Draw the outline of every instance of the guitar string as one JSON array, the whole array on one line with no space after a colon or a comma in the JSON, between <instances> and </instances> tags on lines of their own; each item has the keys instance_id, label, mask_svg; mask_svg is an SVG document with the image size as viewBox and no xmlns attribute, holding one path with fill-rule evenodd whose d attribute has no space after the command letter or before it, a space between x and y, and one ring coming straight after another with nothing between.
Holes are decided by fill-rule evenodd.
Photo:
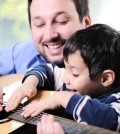
<instances>
[{"instance_id":1,"label":"guitar string","mask_svg":"<svg viewBox=\"0 0 120 134\"><path fill-rule=\"evenodd\" d=\"M11 111L11 113L14 113L18 111L19 109L21 113L22 111L23 106L19 105L15 110ZM59 120L63 119L65 119L58 116L55 116L54 114L56 121ZM49 113L41 112L43 113L39 114L40 118L43 114L47 114ZM7 102L2 102L4 103L4 107L7 103ZM63 120L61 121L65 122Z\"/></svg>"},{"instance_id":2,"label":"guitar string","mask_svg":"<svg viewBox=\"0 0 120 134\"><path fill-rule=\"evenodd\" d=\"M20 105L14 110L10 112L13 113L18 112L19 109L19 112L23 112L22 111L23 106ZM54 115L57 122L58 121L60 120L64 122L64 119L66 122L66 119L63 118L58 116ZM47 114L49 113L42 112L42 113L38 115L39 116L41 117L43 114ZM5 106L7 103L7 102L3 102ZM68 121L69 123L69 118ZM32 117L31 116L31 118L32 118ZM72 121L72 120L71 119L71 121ZM36 116L36 117L37 117L37 116Z\"/></svg>"},{"instance_id":3,"label":"guitar string","mask_svg":"<svg viewBox=\"0 0 120 134\"><path fill-rule=\"evenodd\" d=\"M21 114L20 114L22 110L23 106L21 105L19 105L15 110L11 111L12 114L10 116L11 119L16 119L14 120L18 119L16 120L26 123L30 123L34 125L36 125L40 120L43 114L47 114L48 116L48 113L43 112L34 117L28 117L26 118L21 116ZM72 128L74 125L74 129L76 129L80 130L82 128L83 131L87 129L91 129L91 126L90 128L88 124L87 126L79 123L76 123L75 121L68 119L58 116L54 115L55 119L55 121L57 121L65 128L66 127L68 129L67 127ZM3 102L5 106L7 103L7 102ZM20 116L18 116L19 113ZM96 130L96 128L94 128L95 130ZM97 127L97 131L98 129Z\"/></svg>"},{"instance_id":4,"label":"guitar string","mask_svg":"<svg viewBox=\"0 0 120 134\"><path fill-rule=\"evenodd\" d=\"M55 120L60 122L61 124L65 124L66 120L68 125L69 124L70 126L70 123L68 122L72 121L73 124L74 121L67 119L65 117L65 119L59 116L53 115L55 116ZM19 105L15 110L11 111L11 113L14 113L19 111L19 113L23 111L22 110L23 106ZM49 113L41 112L43 113L39 114L33 118L37 118L39 117L40 118L43 114L47 114ZM4 105L8 104L6 103L8 102L4 102ZM32 119L33 117L30 118Z\"/></svg>"},{"instance_id":5,"label":"guitar string","mask_svg":"<svg viewBox=\"0 0 120 134\"><path fill-rule=\"evenodd\" d=\"M41 116L44 114L48 114L44 112L43 112L40 114L34 117L25 118L21 116L18 116L18 114L20 114L22 110L22 107L24 106L18 106L17 109L16 109L10 112L13 113L12 116L12 118L16 119L14 120L19 119L17 120L22 121L26 123L28 123L26 122L33 123L35 120L35 122L39 122L41 118ZM66 126L64 125L69 126L67 125L72 126L69 121L69 119L66 123L66 119L62 118L58 116L55 116L55 120L59 122L62 126ZM5 105L8 103L4 102Z\"/></svg>"}]
</instances>

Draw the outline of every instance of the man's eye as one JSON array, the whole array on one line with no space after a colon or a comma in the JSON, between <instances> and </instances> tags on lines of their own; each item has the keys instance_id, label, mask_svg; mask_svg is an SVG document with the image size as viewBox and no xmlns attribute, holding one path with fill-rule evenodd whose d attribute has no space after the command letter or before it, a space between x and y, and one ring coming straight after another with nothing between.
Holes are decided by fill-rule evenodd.
<instances>
[{"instance_id":1,"label":"man's eye","mask_svg":"<svg viewBox=\"0 0 120 134\"><path fill-rule=\"evenodd\" d=\"M61 24L65 24L69 21L58 21L55 23Z\"/></svg>"},{"instance_id":2,"label":"man's eye","mask_svg":"<svg viewBox=\"0 0 120 134\"><path fill-rule=\"evenodd\" d=\"M78 74L73 74L74 77L78 77L80 75Z\"/></svg>"},{"instance_id":3,"label":"man's eye","mask_svg":"<svg viewBox=\"0 0 120 134\"><path fill-rule=\"evenodd\" d=\"M36 27L43 27L45 25L43 24L38 24L40 25L36 25Z\"/></svg>"}]
</instances>

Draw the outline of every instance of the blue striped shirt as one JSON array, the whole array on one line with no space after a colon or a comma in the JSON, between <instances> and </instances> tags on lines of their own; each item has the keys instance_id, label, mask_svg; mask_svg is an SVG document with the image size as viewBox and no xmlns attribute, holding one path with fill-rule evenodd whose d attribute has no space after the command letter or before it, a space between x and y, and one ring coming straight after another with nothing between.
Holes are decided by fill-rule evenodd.
<instances>
[{"instance_id":1,"label":"blue striped shirt","mask_svg":"<svg viewBox=\"0 0 120 134\"><path fill-rule=\"evenodd\" d=\"M108 129L118 131L120 132L120 89L114 89L109 92L103 95L96 98L91 98L91 97L87 95L83 96L79 94L74 94L69 101L66 108L65 109L66 112L73 116L74 119L78 122L85 122L91 125L92 125ZM62 79L64 72L64 68L58 68L57 66L49 64L40 64L40 65L33 68L27 71L23 80L23 82L26 78L28 76L32 74L36 76L39 80L38 89L46 89L44 88L59 90L68 90L64 85L64 89L63 87L64 83L62 83L61 79Z\"/></svg>"}]
</instances>

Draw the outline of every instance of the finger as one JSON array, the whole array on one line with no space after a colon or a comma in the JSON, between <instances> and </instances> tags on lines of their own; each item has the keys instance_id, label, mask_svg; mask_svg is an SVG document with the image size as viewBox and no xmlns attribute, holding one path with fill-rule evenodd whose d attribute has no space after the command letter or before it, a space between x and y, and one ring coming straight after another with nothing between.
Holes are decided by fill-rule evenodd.
<instances>
[{"instance_id":1,"label":"finger","mask_svg":"<svg viewBox=\"0 0 120 134\"><path fill-rule=\"evenodd\" d=\"M42 108L41 110L39 103L34 103L36 104L30 104L23 108L23 113L22 111L21 116L27 117L30 116L34 117L35 116L42 112Z\"/></svg>"},{"instance_id":2,"label":"finger","mask_svg":"<svg viewBox=\"0 0 120 134\"><path fill-rule=\"evenodd\" d=\"M23 112L22 110L21 116L27 117L31 116L32 113L36 110L35 105L36 104L28 104L27 106L23 107Z\"/></svg>"},{"instance_id":3,"label":"finger","mask_svg":"<svg viewBox=\"0 0 120 134\"><path fill-rule=\"evenodd\" d=\"M47 121L47 115L42 115L41 120L41 134L47 134L46 130L47 131L46 123Z\"/></svg>"},{"instance_id":4,"label":"finger","mask_svg":"<svg viewBox=\"0 0 120 134\"><path fill-rule=\"evenodd\" d=\"M39 123L38 121L37 128L37 134L44 134L40 131L42 130L41 125L40 121Z\"/></svg>"},{"instance_id":5,"label":"finger","mask_svg":"<svg viewBox=\"0 0 120 134\"><path fill-rule=\"evenodd\" d=\"M54 127L54 119L53 115L49 115L47 116L46 127L47 127L46 130L47 131L46 134L54 134L54 130L55 132Z\"/></svg>"},{"instance_id":6,"label":"finger","mask_svg":"<svg viewBox=\"0 0 120 134\"><path fill-rule=\"evenodd\" d=\"M11 111L18 107L18 106L21 102L24 97L21 95L20 95L16 94L18 95L14 94L16 95L13 94L8 101L6 106L5 109L7 112Z\"/></svg>"},{"instance_id":7,"label":"finger","mask_svg":"<svg viewBox=\"0 0 120 134\"><path fill-rule=\"evenodd\" d=\"M1 104L0 107L0 112L1 112L3 108Z\"/></svg>"},{"instance_id":8,"label":"finger","mask_svg":"<svg viewBox=\"0 0 120 134\"><path fill-rule=\"evenodd\" d=\"M3 92L1 86L0 89L0 99L3 99Z\"/></svg>"},{"instance_id":9,"label":"finger","mask_svg":"<svg viewBox=\"0 0 120 134\"><path fill-rule=\"evenodd\" d=\"M3 107L2 108L3 100L0 99L0 111L2 111Z\"/></svg>"},{"instance_id":10,"label":"finger","mask_svg":"<svg viewBox=\"0 0 120 134\"><path fill-rule=\"evenodd\" d=\"M54 134L64 134L64 131L60 124L58 122L54 122L54 130L55 130Z\"/></svg>"}]
</instances>

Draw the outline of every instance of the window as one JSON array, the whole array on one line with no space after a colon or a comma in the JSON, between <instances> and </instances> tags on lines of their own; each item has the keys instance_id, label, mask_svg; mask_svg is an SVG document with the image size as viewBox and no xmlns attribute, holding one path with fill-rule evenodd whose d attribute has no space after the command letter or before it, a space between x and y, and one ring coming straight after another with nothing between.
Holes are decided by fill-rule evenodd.
<instances>
[{"instance_id":1,"label":"window","mask_svg":"<svg viewBox=\"0 0 120 134\"><path fill-rule=\"evenodd\" d=\"M89 0L90 6L90 12L92 20L92 24L97 23L104 23L109 25L118 30L120 30L120 17L119 13L120 7L120 0Z\"/></svg>"},{"instance_id":2,"label":"window","mask_svg":"<svg viewBox=\"0 0 120 134\"><path fill-rule=\"evenodd\" d=\"M31 36L28 20L27 7L27 0L0 0L0 50L1 50L16 42L20 41L24 41L29 39Z\"/></svg>"}]
</instances>

